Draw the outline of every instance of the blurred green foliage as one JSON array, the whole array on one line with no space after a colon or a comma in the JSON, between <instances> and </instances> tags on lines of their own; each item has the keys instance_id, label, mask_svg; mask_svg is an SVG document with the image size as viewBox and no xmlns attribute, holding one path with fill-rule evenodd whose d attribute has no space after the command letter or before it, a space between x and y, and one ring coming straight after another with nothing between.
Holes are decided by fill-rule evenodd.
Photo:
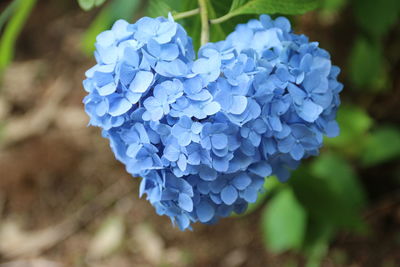
<instances>
[{"instance_id":1,"label":"blurred green foliage","mask_svg":"<svg viewBox=\"0 0 400 267\"><path fill-rule=\"evenodd\" d=\"M383 163L399 156L400 156L400 131L398 127L393 126L383 125L378 128L370 133L370 135L366 138L366 142L361 155L361 163L365 166L371 166Z\"/></svg>"},{"instance_id":2,"label":"blurred green foliage","mask_svg":"<svg viewBox=\"0 0 400 267\"><path fill-rule=\"evenodd\" d=\"M362 234L369 231L362 218L362 213L368 203L368 199L358 173L358 169L367 168L400 158L400 128L394 125L379 125L368 113L360 101L355 99L354 103L346 102L342 105L338 113L338 120L342 133L336 138L325 140L325 147L320 156L306 162L294 173L288 183L282 184L274 177L267 177L265 185L265 192L261 193L257 202L250 205L247 214L255 210L261 210L262 215L260 224L264 237L266 247L276 253L292 250L298 251L308 257L308 266L318 266L327 251L330 241L341 230ZM210 41L222 40L239 23L243 23L258 14L299 14L321 7L316 12L324 15L336 13L346 8L351 12L355 22L353 47L349 47L348 63L346 76L349 82L344 89L373 96L392 90L390 66L385 54L385 38L399 20L400 8L399 0L259 0L207 0L209 17L223 23L211 24ZM198 8L197 0L151 0L147 1L133 0L77 0L83 10L90 10L96 7L100 9L82 37L82 50L88 54L93 52L95 39L98 33L110 27L114 21L121 18L131 20L143 4L147 4L147 16L165 16L170 12L174 14ZM0 72L8 65L12 58L16 39L36 1L32 0L14 0L0 15L0 31L5 24L0 41ZM179 20L193 39L196 50L200 42L200 20L198 15Z\"/></svg>"},{"instance_id":3,"label":"blurred green foliage","mask_svg":"<svg viewBox=\"0 0 400 267\"><path fill-rule=\"evenodd\" d=\"M1 36L0 41L0 73L4 70L11 61L13 57L14 53L15 44L18 36L22 29L30 13L36 2L36 0L14 0L10 5L4 12L0 17L1 24L0 25L0 31L3 22L4 23L8 18L9 20L5 27L4 31Z\"/></svg>"},{"instance_id":4,"label":"blurred green foliage","mask_svg":"<svg viewBox=\"0 0 400 267\"><path fill-rule=\"evenodd\" d=\"M381 46L378 42L371 42L362 37L358 37L353 46L349 60L349 75L352 82L357 89L364 90L366 89L379 91L384 90L387 85L387 69Z\"/></svg>"},{"instance_id":5,"label":"blurred green foliage","mask_svg":"<svg viewBox=\"0 0 400 267\"><path fill-rule=\"evenodd\" d=\"M271 199L266 210L264 210L261 223L264 235L264 239L269 248L273 252L281 252L290 249L300 249L304 241L307 222L307 212L296 197L291 188L287 187L283 187L277 196Z\"/></svg>"},{"instance_id":6,"label":"blurred green foliage","mask_svg":"<svg viewBox=\"0 0 400 267\"><path fill-rule=\"evenodd\" d=\"M101 6L106 0L78 0L79 5L83 10L87 11L95 7Z\"/></svg>"}]
</instances>

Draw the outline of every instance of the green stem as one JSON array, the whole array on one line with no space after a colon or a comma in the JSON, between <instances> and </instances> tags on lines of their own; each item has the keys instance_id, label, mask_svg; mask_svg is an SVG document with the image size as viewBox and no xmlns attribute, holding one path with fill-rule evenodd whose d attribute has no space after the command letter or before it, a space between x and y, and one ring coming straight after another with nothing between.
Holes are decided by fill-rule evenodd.
<instances>
[{"instance_id":1,"label":"green stem","mask_svg":"<svg viewBox=\"0 0 400 267\"><path fill-rule=\"evenodd\" d=\"M0 40L0 72L2 72L6 66L10 63L14 53L15 43L18 36L23 27L25 22L29 15L37 0L25 0L23 1L18 1L18 5L12 17L8 23Z\"/></svg>"},{"instance_id":2,"label":"green stem","mask_svg":"<svg viewBox=\"0 0 400 267\"><path fill-rule=\"evenodd\" d=\"M236 15L233 13L228 13L218 18L212 19L210 21L211 24L218 24L223 22L229 19L234 16Z\"/></svg>"},{"instance_id":3,"label":"green stem","mask_svg":"<svg viewBox=\"0 0 400 267\"><path fill-rule=\"evenodd\" d=\"M176 21L177 20L182 19L196 15L200 13L200 9L198 8L195 9L183 12L177 13L174 14L173 17Z\"/></svg>"},{"instance_id":4,"label":"green stem","mask_svg":"<svg viewBox=\"0 0 400 267\"><path fill-rule=\"evenodd\" d=\"M208 13L206 0L198 0L200 12L201 24L201 45L208 43L209 39L209 28Z\"/></svg>"}]
</instances>

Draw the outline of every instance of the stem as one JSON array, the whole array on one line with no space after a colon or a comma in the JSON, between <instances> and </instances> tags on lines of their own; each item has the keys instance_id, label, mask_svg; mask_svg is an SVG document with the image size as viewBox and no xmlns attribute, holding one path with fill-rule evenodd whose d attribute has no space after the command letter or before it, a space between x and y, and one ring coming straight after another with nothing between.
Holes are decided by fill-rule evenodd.
<instances>
[{"instance_id":1,"label":"stem","mask_svg":"<svg viewBox=\"0 0 400 267\"><path fill-rule=\"evenodd\" d=\"M220 17L215 19L211 19L210 22L212 24L218 24L223 22L229 19L234 16L236 15L232 13L228 13Z\"/></svg>"},{"instance_id":2,"label":"stem","mask_svg":"<svg viewBox=\"0 0 400 267\"><path fill-rule=\"evenodd\" d=\"M1 73L10 62L13 56L15 47L15 43L19 34L21 31L29 15L37 0L26 0L22 1L18 1L18 5L13 15L6 26L2 36L0 40L0 71Z\"/></svg>"},{"instance_id":3,"label":"stem","mask_svg":"<svg viewBox=\"0 0 400 267\"><path fill-rule=\"evenodd\" d=\"M202 45L206 44L209 40L209 28L208 13L206 0L198 0L200 12L201 24L201 45Z\"/></svg>"},{"instance_id":4,"label":"stem","mask_svg":"<svg viewBox=\"0 0 400 267\"><path fill-rule=\"evenodd\" d=\"M15 9L18 5L19 0L14 0L8 5L0 15L0 31L5 23L9 18L11 16Z\"/></svg>"},{"instance_id":5,"label":"stem","mask_svg":"<svg viewBox=\"0 0 400 267\"><path fill-rule=\"evenodd\" d=\"M177 20L182 19L196 15L200 13L200 9L198 8L195 9L183 12L177 13L174 14L173 17L176 21Z\"/></svg>"}]
</instances>

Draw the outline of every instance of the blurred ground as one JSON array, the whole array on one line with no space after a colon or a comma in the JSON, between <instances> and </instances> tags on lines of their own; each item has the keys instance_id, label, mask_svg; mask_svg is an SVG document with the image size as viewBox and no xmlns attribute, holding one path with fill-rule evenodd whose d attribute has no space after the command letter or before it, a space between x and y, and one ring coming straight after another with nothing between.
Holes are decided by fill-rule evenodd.
<instances>
[{"instance_id":1,"label":"blurred ground","mask_svg":"<svg viewBox=\"0 0 400 267\"><path fill-rule=\"evenodd\" d=\"M296 266L295 261L305 262L299 255L274 255L265 251L258 226L260 214L256 211L246 217L223 219L216 226L195 225L194 232L181 232L172 226L167 218L157 216L151 205L145 199L138 199L138 180L133 179L125 172L124 167L115 160L106 140L102 139L99 129L85 127L88 120L80 103L85 93L81 85L84 73L94 62L83 55L79 46L81 36L94 14L81 12L75 3L44 1L38 4L19 39L15 61L6 72L1 86L0 109L0 121L5 120L10 123L4 135L5 142L0 151L0 266L195 266ZM395 162L364 173L363 181L369 193L370 207L365 212L365 218L371 226L371 234L361 237L342 233L332 245L323 266L400 266L400 193L392 185L379 182L385 169L400 172ZM346 46L351 40L350 28L345 25L311 27L312 14L302 18L297 28L309 33L312 39L319 39L324 47L331 50L326 44L336 48L333 57L338 65L343 65L347 53ZM371 100L371 112L377 119L398 123L400 119L398 106L400 78L397 74L395 88L397 93ZM383 105L392 112L383 112L375 106ZM350 37L340 39L332 36ZM398 73L400 66L392 71Z\"/></svg>"}]
</instances>

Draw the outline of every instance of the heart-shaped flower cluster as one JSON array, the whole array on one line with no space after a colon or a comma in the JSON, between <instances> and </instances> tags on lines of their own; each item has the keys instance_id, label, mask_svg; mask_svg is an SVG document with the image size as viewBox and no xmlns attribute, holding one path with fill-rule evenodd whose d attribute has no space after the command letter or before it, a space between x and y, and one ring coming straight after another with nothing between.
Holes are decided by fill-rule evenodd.
<instances>
[{"instance_id":1,"label":"heart-shaped flower cluster","mask_svg":"<svg viewBox=\"0 0 400 267\"><path fill-rule=\"evenodd\" d=\"M273 20L264 14L259 20L252 20L240 26L223 41L204 45L200 50L196 61L191 41L184 29L171 18L142 18L133 25L121 20L115 23L111 30L101 33L97 38L96 65L86 72L85 88L88 93L84 100L86 111L90 117L90 124L101 127L118 160L125 164L127 171L133 175L142 177L140 195L145 194L159 215L166 215L182 229L190 228L191 222L213 223L220 217L227 217L233 212L240 213L245 211L248 203L255 202L267 176L275 175L282 181L289 179L289 172L297 167L301 159L317 154L322 144L323 135L336 136L339 130L335 118L337 109L340 103L339 93L344 86L336 80L340 68L331 65L329 53L318 47L318 43L308 41L306 36L292 33L289 21L282 17Z\"/></svg>"}]
</instances>

